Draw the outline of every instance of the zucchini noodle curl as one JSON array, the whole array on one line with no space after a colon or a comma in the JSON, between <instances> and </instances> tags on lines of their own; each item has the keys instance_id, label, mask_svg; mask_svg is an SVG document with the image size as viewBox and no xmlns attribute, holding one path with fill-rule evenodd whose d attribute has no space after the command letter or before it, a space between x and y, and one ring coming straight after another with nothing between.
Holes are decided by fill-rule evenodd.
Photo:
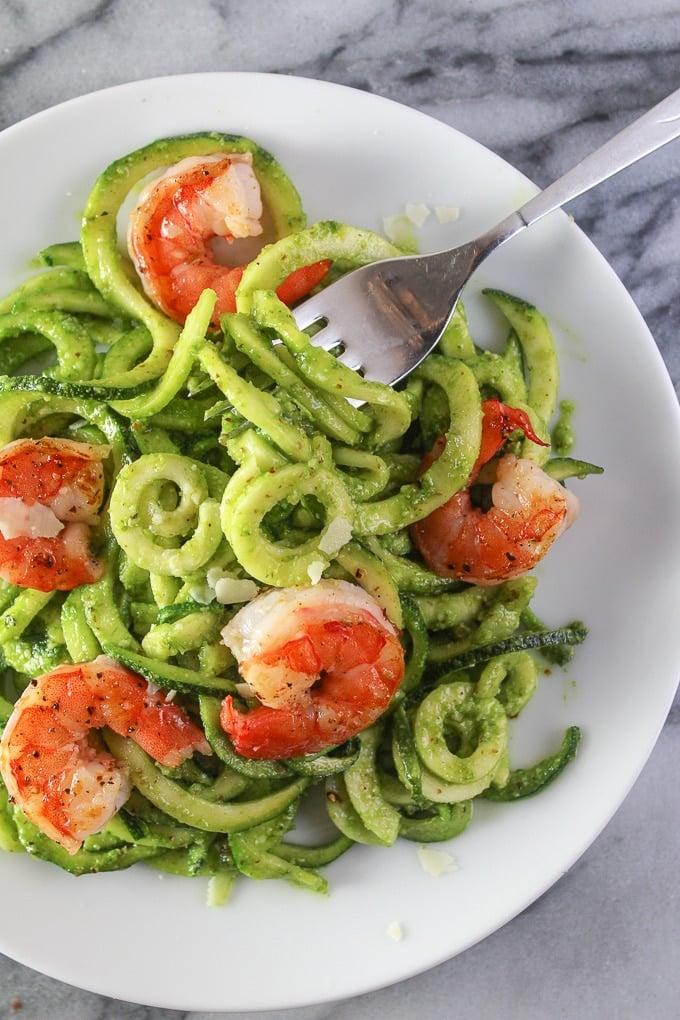
<instances>
[{"instance_id":1,"label":"zucchini noodle curl","mask_svg":"<svg viewBox=\"0 0 680 1020\"><path fill-rule=\"evenodd\" d=\"M175 454L146 454L121 470L111 496L110 509L111 528L118 544L137 567L157 574L181 577L194 573L212 557L222 540L219 499L211 496L211 479L195 460Z\"/></svg>"}]
</instances>

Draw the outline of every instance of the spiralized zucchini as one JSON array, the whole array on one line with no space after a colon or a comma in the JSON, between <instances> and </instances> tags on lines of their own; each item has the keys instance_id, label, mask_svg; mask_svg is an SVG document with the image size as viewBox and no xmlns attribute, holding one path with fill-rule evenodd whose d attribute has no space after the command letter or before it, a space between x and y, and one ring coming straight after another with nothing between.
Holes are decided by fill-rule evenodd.
<instances>
[{"instance_id":1,"label":"spiralized zucchini","mask_svg":"<svg viewBox=\"0 0 680 1020\"><path fill-rule=\"evenodd\" d=\"M508 320L508 336L496 353L479 349L459 308L438 349L396 390L364 379L309 342L274 291L290 270L326 258L340 271L398 252L377 234L331 221L306 227L293 187L273 159L248 140L213 134L165 141L120 159L97 180L86 207L82 241L54 245L41 254L43 268L0 304L0 445L25 436L56 435L110 446L107 493L98 531L98 554L106 565L101 579L68 592L44 593L0 583L1 725L27 682L61 663L87 661L104 652L172 694L202 726L213 750L174 769L161 767L129 739L104 732L108 747L132 778L133 794L108 827L71 856L36 829L0 789L0 848L29 852L76 873L125 868L138 861L182 875L219 877L225 894L234 875L282 879L319 892L328 887L320 870L356 843L389 846L400 838L420 842L449 840L466 829L476 797L504 800L531 793L559 774L579 744L575 727L557 752L530 769L512 770L509 743L512 722L545 679L538 655L563 665L586 632L580 623L547 631L529 609L536 582L529 577L482 588L433 575L414 551L407 529L466 486L480 449L483 400L493 395L526 411L536 432L547 440L558 393L557 358L546 322L534 308L500 291L487 294ZM382 719L343 746L294 760L256 761L238 756L218 721L222 697L239 692L240 677L219 633L242 602L268 586L312 585L322 577L353 580L372 594L401 633L407 661L404 681ZM181 157L233 148L253 152L280 234L244 272L236 310L211 329L215 294L206 290L183 327L167 319L144 297L115 241L115 217L129 192L147 173ZM296 844L288 836L301 814L324 813L335 833L318 845ZM512 448L550 468L550 449L518 439ZM420 473L422 457L442 433L446 438L443 454ZM219 581L228 582L235 601L218 601ZM569 476L569 460L561 450L560 479ZM46 363L38 372L25 368L39 355Z\"/></svg>"}]
</instances>

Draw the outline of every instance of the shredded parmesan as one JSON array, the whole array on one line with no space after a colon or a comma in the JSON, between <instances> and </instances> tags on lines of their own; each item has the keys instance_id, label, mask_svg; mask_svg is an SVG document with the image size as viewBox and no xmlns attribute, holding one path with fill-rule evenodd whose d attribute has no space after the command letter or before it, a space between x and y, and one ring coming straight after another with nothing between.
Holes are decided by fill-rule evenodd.
<instances>
[{"instance_id":1,"label":"shredded parmesan","mask_svg":"<svg viewBox=\"0 0 680 1020\"><path fill-rule=\"evenodd\" d=\"M431 212L430 208L424 204L420 203L418 204L407 204L405 208L405 214L410 221L417 227L421 227L429 217Z\"/></svg>"},{"instance_id":2,"label":"shredded parmesan","mask_svg":"<svg viewBox=\"0 0 680 1020\"><path fill-rule=\"evenodd\" d=\"M204 584L195 584L190 590L190 595L196 602L206 605L216 600L224 605L246 602L254 598L258 593L259 589L255 582L247 578L236 578L224 572L218 567L208 570Z\"/></svg>"},{"instance_id":3,"label":"shredded parmesan","mask_svg":"<svg viewBox=\"0 0 680 1020\"><path fill-rule=\"evenodd\" d=\"M212 567L207 571L206 580L207 585L214 591L217 581L221 578L227 576L221 568L217 567Z\"/></svg>"},{"instance_id":4,"label":"shredded parmesan","mask_svg":"<svg viewBox=\"0 0 680 1020\"><path fill-rule=\"evenodd\" d=\"M215 590L207 584L196 584L189 589L189 594L194 601L202 605L207 605L215 600Z\"/></svg>"},{"instance_id":5,"label":"shredded parmesan","mask_svg":"<svg viewBox=\"0 0 680 1020\"><path fill-rule=\"evenodd\" d=\"M352 536L352 529L350 521L344 518L337 517L330 522L325 533L320 540L318 544L319 550L329 556L333 556L345 545L349 542Z\"/></svg>"},{"instance_id":6,"label":"shredded parmesan","mask_svg":"<svg viewBox=\"0 0 680 1020\"><path fill-rule=\"evenodd\" d=\"M258 593L259 590L255 582L249 579L240 579L228 577L222 577L215 582L215 594L217 601L224 605L247 602L254 598Z\"/></svg>"},{"instance_id":7,"label":"shredded parmesan","mask_svg":"<svg viewBox=\"0 0 680 1020\"><path fill-rule=\"evenodd\" d=\"M307 573L313 585L318 584L322 577L325 566L324 562L320 560L311 562L307 569Z\"/></svg>"},{"instance_id":8,"label":"shredded parmesan","mask_svg":"<svg viewBox=\"0 0 680 1020\"><path fill-rule=\"evenodd\" d=\"M437 206L434 211L438 222L444 224L454 222L460 217L460 209L452 206Z\"/></svg>"},{"instance_id":9,"label":"shredded parmesan","mask_svg":"<svg viewBox=\"0 0 680 1020\"><path fill-rule=\"evenodd\" d=\"M401 941L403 937L403 930L399 922L395 921L389 924L386 930L387 935L396 942Z\"/></svg>"},{"instance_id":10,"label":"shredded parmesan","mask_svg":"<svg viewBox=\"0 0 680 1020\"><path fill-rule=\"evenodd\" d=\"M383 230L386 237L394 244L405 251L414 252L418 251L418 244L414 229L414 224L406 215L402 214L383 217Z\"/></svg>"},{"instance_id":11,"label":"shredded parmesan","mask_svg":"<svg viewBox=\"0 0 680 1020\"><path fill-rule=\"evenodd\" d=\"M423 845L418 848L417 853L419 861L423 869L426 873L435 877L439 877L443 875L452 873L458 870L458 865L454 857L446 851L435 849Z\"/></svg>"}]
</instances>

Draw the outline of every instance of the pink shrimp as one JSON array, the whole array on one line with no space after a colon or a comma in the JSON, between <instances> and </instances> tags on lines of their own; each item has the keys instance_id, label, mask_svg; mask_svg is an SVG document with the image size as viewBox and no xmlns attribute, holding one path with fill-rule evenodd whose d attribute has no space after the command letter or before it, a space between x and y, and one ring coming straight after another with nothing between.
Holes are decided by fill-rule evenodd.
<instances>
[{"instance_id":1,"label":"pink shrimp","mask_svg":"<svg viewBox=\"0 0 680 1020\"><path fill-rule=\"evenodd\" d=\"M120 735L129 736L159 763L174 768L197 750L208 754L210 749L200 728L191 721L181 707L166 701L163 692L154 692L145 680L102 655L91 662L63 665L31 682L16 703L0 741L0 774L12 800L35 826L73 854L80 848L86 837L102 830L130 795L131 784L123 768L94 738L94 732L106 725Z\"/></svg>"},{"instance_id":2,"label":"pink shrimp","mask_svg":"<svg viewBox=\"0 0 680 1020\"><path fill-rule=\"evenodd\" d=\"M404 653L397 632L373 598L357 586L347 582L324 580L313 586L270 591L256 598L238 613L223 631L223 639L237 658L241 675L260 704L246 712L237 709L231 696L224 700L220 717L223 729L229 734L238 753L248 758L279 759L314 753L346 741L379 719L399 686L404 675Z\"/></svg>"},{"instance_id":3,"label":"pink shrimp","mask_svg":"<svg viewBox=\"0 0 680 1020\"><path fill-rule=\"evenodd\" d=\"M411 527L411 534L425 562L434 573L480 585L493 585L522 575L536 566L562 532L571 525L578 515L578 501L574 495L532 462L509 453L499 458L491 491L492 506L486 511L473 503L469 487L512 432L519 428L534 442L542 442L535 434L526 413L491 399L483 404L484 413L481 449L467 488L454 494L450 500ZM437 457L441 451L441 447L426 458L426 465Z\"/></svg>"},{"instance_id":4,"label":"pink shrimp","mask_svg":"<svg viewBox=\"0 0 680 1020\"><path fill-rule=\"evenodd\" d=\"M0 449L0 577L10 583L43 591L66 590L97 580L104 567L90 551L91 530L98 522L98 512L104 496L103 458L108 454L108 448L59 438L44 437L40 439L19 439Z\"/></svg>"},{"instance_id":5,"label":"pink shrimp","mask_svg":"<svg viewBox=\"0 0 680 1020\"><path fill-rule=\"evenodd\" d=\"M210 288L218 294L212 323L217 326L221 313L236 311L236 292L245 266L220 264L216 256L217 243L261 237L263 210L259 183L252 167L252 154L245 153L222 153L184 159L153 182L143 193L130 218L128 248L146 293L164 313L182 324L205 288ZM290 304L300 299L322 280L331 264L327 259L292 272L277 291L282 300Z\"/></svg>"}]
</instances>

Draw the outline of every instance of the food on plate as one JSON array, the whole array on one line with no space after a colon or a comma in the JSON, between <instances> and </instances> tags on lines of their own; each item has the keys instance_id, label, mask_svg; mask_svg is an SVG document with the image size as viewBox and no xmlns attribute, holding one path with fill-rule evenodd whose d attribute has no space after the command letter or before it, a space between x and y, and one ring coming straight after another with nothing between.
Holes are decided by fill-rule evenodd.
<instances>
[{"instance_id":1,"label":"food on plate","mask_svg":"<svg viewBox=\"0 0 680 1020\"><path fill-rule=\"evenodd\" d=\"M516 408L507 408L497 400L487 400L482 404L483 414L481 448L467 486L454 494L448 501L414 524L411 529L414 540L427 565L434 573L481 585L493 585L525 574L539 562L559 535L575 521L579 510L577 497L530 460L507 452L495 463L495 480L490 488L490 506L486 509L472 503L471 486L478 480L481 470L500 450L506 438L519 428L534 444L548 445L535 435L527 414Z\"/></svg>"},{"instance_id":2,"label":"food on plate","mask_svg":"<svg viewBox=\"0 0 680 1020\"><path fill-rule=\"evenodd\" d=\"M187 157L153 180L142 194L130 217L128 235L128 250L145 291L154 303L171 318L183 323L205 288L209 288L217 294L212 318L218 323L220 313L236 311L236 291L243 273L243 266L220 262L214 249L218 241L224 242L223 251L239 247L233 242L262 236L264 211L259 181L253 169L253 153L248 147L243 151ZM280 299L291 303L301 298L322 280L331 263L321 260L312 267L301 267L278 287Z\"/></svg>"},{"instance_id":3,"label":"food on plate","mask_svg":"<svg viewBox=\"0 0 680 1020\"><path fill-rule=\"evenodd\" d=\"M0 683L0 848L32 854L77 874L124 868L141 861L170 873L211 877L224 899L235 877L281 878L317 892L328 889L322 869L357 843L390 846L399 838L425 843L451 840L468 826L477 797L505 802L536 793L561 773L578 749L579 728L570 726L560 746L536 765L515 768L508 748L512 723L553 667L566 663L587 632L579 621L549 629L532 610L536 566L576 517L578 504L568 484L600 469L550 446L558 410L558 359L547 322L533 305L499 290L484 292L508 325L495 350L480 349L459 306L436 351L394 389L360 376L298 329L289 307L340 274L400 250L375 232L332 220L306 225L301 198L279 162L250 139L213 132L158 140L115 161L96 181L85 205L80 240L55 243L41 253L42 268L0 302L0 646L4 669ZM333 834L296 843L293 829L322 817Z\"/></svg>"},{"instance_id":4,"label":"food on plate","mask_svg":"<svg viewBox=\"0 0 680 1020\"><path fill-rule=\"evenodd\" d=\"M107 447L42 436L36 439L22 438L9 443L0 451L0 577L8 583L41 591L66 590L97 580L103 571L103 564L92 555L90 548L90 529L99 522L98 513L104 497L103 459L107 453Z\"/></svg>"},{"instance_id":5,"label":"food on plate","mask_svg":"<svg viewBox=\"0 0 680 1020\"><path fill-rule=\"evenodd\" d=\"M138 743L159 763L175 768L196 751L210 752L205 736L180 707L166 700L164 693L150 687L147 681L101 655L91 662L61 665L29 683L16 703L0 744L0 768L12 801L42 832L74 854L88 836L101 831L130 795L130 781L115 758L92 741L94 732L106 726Z\"/></svg>"},{"instance_id":6,"label":"food on plate","mask_svg":"<svg viewBox=\"0 0 680 1020\"><path fill-rule=\"evenodd\" d=\"M232 696L225 698L219 720L237 752L249 758L282 759L317 753L350 740L380 718L398 689L404 674L404 651L395 628L385 616L377 601L357 585L341 580L321 580L314 585L294 588L272 589L249 602L231 619L222 632L222 639L236 657L240 674L259 705L244 713L235 708Z\"/></svg>"}]
</instances>

